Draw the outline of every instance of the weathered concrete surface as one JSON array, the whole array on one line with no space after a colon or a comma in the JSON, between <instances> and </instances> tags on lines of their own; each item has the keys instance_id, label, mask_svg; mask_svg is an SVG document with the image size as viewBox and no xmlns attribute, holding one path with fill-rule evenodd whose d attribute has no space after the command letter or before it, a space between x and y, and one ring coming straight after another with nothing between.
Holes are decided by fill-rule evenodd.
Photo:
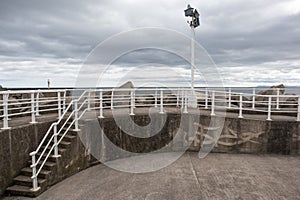
<instances>
[{"instance_id":1,"label":"weathered concrete surface","mask_svg":"<svg viewBox=\"0 0 300 200\"><path fill-rule=\"evenodd\" d=\"M300 129L300 123L295 121L293 117L274 116L273 121L269 122L265 120L265 116L258 114L255 119L252 115L244 115L244 119L238 119L236 114L229 113L226 118L222 133L217 145L212 152L247 153L266 153L289 154L299 154L300 140L299 141ZM26 164L29 158L28 154L37 146L37 142L47 130L53 120L50 118L45 127L43 123L32 125L28 125L22 126L21 122L16 121L16 126L20 125L19 129L4 130L0 131L1 138L0 151L0 157L2 162L0 164L0 194L4 192L5 187L11 184L12 180ZM82 132L78 133L88 136L90 123L100 124L106 134L114 144L131 152L149 152L170 144L171 150L178 146L184 145L184 140L190 138L182 138L182 143L177 143L172 140L177 131L180 124L180 115L176 109L170 110L166 109L167 113L166 123L158 134L150 138L140 139L131 137L122 131L111 117L111 113L105 112L106 119L96 119L85 122L86 127L82 127ZM73 142L68 152L68 156L57 160L58 167L57 176L50 181L50 185L55 183L89 166L88 162L92 159L89 150L84 149L80 139L78 137L75 144ZM136 115L132 117L135 123L141 126L149 124L150 120L145 109L135 109ZM204 126L209 126L211 116L205 111L201 111L200 124ZM98 153L104 156L110 154L109 150L101 147ZM199 128L200 142L202 142L205 132ZM98 137L92 138L87 137L88 143L92 144ZM197 143L196 150L200 148L201 143ZM113 157L114 160L120 157ZM21 129L26 127L23 131Z\"/></svg>"},{"instance_id":2,"label":"weathered concrete surface","mask_svg":"<svg viewBox=\"0 0 300 200\"><path fill-rule=\"evenodd\" d=\"M27 165L29 160L30 160L29 153L32 152L42 138L45 133L48 129L50 125L54 122L55 118L48 116L43 118L43 122L34 124L28 124L24 125L20 122L16 121L13 122L16 128L12 128L8 130L0 130L0 166L0 196L2 195L7 187L12 184L13 178L19 174L21 169Z\"/></svg>"},{"instance_id":3,"label":"weathered concrete surface","mask_svg":"<svg viewBox=\"0 0 300 200\"><path fill-rule=\"evenodd\" d=\"M48 200L62 199L71 200L92 199L115 200L181 200L186 199L190 200L207 199L289 199L299 199L300 193L300 167L300 157L294 156L268 155L230 154L210 154L204 159L199 159L196 153L187 153L171 165L159 171L143 174L132 174L119 172L111 169L103 165L98 165L81 172L57 184L41 195L36 200ZM5 197L4 200L25 200L30 198L18 197Z\"/></svg>"}]
</instances>

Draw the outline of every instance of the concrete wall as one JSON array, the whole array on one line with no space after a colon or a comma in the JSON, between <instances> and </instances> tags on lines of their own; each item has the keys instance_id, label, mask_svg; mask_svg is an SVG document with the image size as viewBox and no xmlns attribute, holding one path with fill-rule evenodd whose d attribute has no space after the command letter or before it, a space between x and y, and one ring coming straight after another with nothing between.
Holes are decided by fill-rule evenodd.
<instances>
[{"instance_id":1,"label":"concrete wall","mask_svg":"<svg viewBox=\"0 0 300 200\"><path fill-rule=\"evenodd\" d=\"M145 153L168 146L168 150L177 150L186 145L186 141L191 138L185 137L177 141L173 140L182 121L179 114L167 114L165 123L162 128L156 135L149 138L136 138L125 133L116 123L114 119L110 118L88 120L83 123L78 136L71 146L67 153L57 160L57 174L49 181L53 184L89 166L91 161L95 160L90 154L91 149L95 149L99 153L98 157L110 159L117 159L118 155L103 142L101 136L101 131L95 132L95 127L102 127L102 129L109 139L116 145L127 151L141 153ZM219 140L212 152L237 153L265 153L288 154L300 154L300 123L288 121L272 121L243 119L231 118L227 117ZM35 124L30 124L16 128L0 131L0 196L4 193L5 188L11 184L14 177L17 176L22 168L27 166L28 159L30 161L29 153L34 150L43 135L48 129L52 121ZM209 126L211 118L210 116L201 115L200 122L195 140L191 145L190 150L199 150L207 132L205 128ZM137 115L132 117L135 123L141 126L145 126L150 123L150 119L148 115ZM83 147L82 140L88 148L87 150ZM188 132L188 129L183 131Z\"/></svg>"},{"instance_id":2,"label":"concrete wall","mask_svg":"<svg viewBox=\"0 0 300 200\"><path fill-rule=\"evenodd\" d=\"M300 123L295 121L272 121L249 119L242 119L226 117L223 127L218 127L222 129L220 137L212 152L225 153L258 153L291 154L300 154ZM88 121L82 133L82 139L87 147L94 149L96 148L99 153L98 158L110 160L120 158L120 155L113 150L110 146L102 142L101 134L99 129L100 125L105 134L113 144L129 152L142 153L147 153L168 146L168 150L172 151L184 148L190 138L184 137L177 141L173 140L177 132L181 122L180 114L168 114L166 121L162 129L154 136L147 138L137 138L129 135L124 131L124 127L120 128L112 118L98 119ZM207 133L207 127L210 127L211 116L200 115L200 124L196 136L189 149L192 151L199 151ZM137 115L132 117L133 121L140 126L145 126L150 123L150 118L146 115Z\"/></svg>"},{"instance_id":3,"label":"concrete wall","mask_svg":"<svg viewBox=\"0 0 300 200\"><path fill-rule=\"evenodd\" d=\"M46 121L46 122L34 124L30 124L7 130L0 130L0 161L1 159L0 166L0 196L5 192L6 187L12 184L13 178L19 174L21 169L27 166L30 159L29 153L33 151L37 145L52 123L52 121Z\"/></svg>"},{"instance_id":4,"label":"concrete wall","mask_svg":"<svg viewBox=\"0 0 300 200\"><path fill-rule=\"evenodd\" d=\"M220 137L217 143L212 152L237 153L261 153L290 154L300 154L300 123L295 121L271 121L251 119L243 119L226 117L223 129ZM209 126L210 116L201 116L201 124L204 125ZM202 143L203 137L206 133L205 130L202 134L200 130L199 133ZM197 145L200 146L199 142Z\"/></svg>"}]
</instances>

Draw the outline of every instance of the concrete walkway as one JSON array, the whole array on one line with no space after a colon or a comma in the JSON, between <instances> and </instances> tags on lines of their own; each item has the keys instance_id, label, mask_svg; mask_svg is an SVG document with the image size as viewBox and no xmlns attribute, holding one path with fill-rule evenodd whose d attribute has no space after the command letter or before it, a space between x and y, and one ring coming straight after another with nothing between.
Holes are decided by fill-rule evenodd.
<instances>
[{"instance_id":1,"label":"concrete walkway","mask_svg":"<svg viewBox=\"0 0 300 200\"><path fill-rule=\"evenodd\" d=\"M95 166L81 172L53 186L35 200L59 200L63 199L68 200L96 199L111 200L173 200L220 199L296 199L300 199L300 157L294 156L268 155L221 154L210 154L204 159L199 159L196 153L186 153L181 158L171 165L158 171L144 174L132 174L119 172L102 165ZM16 197L5 197L4 200L26 200L32 198Z\"/></svg>"}]
</instances>

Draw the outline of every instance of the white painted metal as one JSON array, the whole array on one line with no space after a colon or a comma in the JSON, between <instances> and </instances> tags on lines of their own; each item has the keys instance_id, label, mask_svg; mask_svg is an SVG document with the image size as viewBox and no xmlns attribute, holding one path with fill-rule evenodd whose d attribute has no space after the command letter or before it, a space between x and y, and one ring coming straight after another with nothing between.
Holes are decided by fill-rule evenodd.
<instances>
[{"instance_id":1,"label":"white painted metal","mask_svg":"<svg viewBox=\"0 0 300 200\"><path fill-rule=\"evenodd\" d=\"M188 113L187 109L188 105L188 96L187 91L183 92L185 93L184 102L184 109L183 113Z\"/></svg>"},{"instance_id":2,"label":"white painted metal","mask_svg":"<svg viewBox=\"0 0 300 200\"><path fill-rule=\"evenodd\" d=\"M131 89L131 97L130 110L130 114L131 116L135 115L134 112L135 102L134 104L135 100L134 93L134 89Z\"/></svg>"},{"instance_id":3,"label":"white painted metal","mask_svg":"<svg viewBox=\"0 0 300 200\"><path fill-rule=\"evenodd\" d=\"M298 96L298 106L297 117L297 121L300 121L300 96Z\"/></svg>"},{"instance_id":4,"label":"white painted metal","mask_svg":"<svg viewBox=\"0 0 300 200\"><path fill-rule=\"evenodd\" d=\"M269 121L273 120L271 118L271 110L272 102L272 98L270 95L268 98L268 115L267 120Z\"/></svg>"},{"instance_id":5,"label":"white painted metal","mask_svg":"<svg viewBox=\"0 0 300 200\"><path fill-rule=\"evenodd\" d=\"M208 109L208 88L206 88L205 91L205 109Z\"/></svg>"},{"instance_id":6,"label":"white painted metal","mask_svg":"<svg viewBox=\"0 0 300 200\"><path fill-rule=\"evenodd\" d=\"M192 34L191 41L191 87L193 91L194 89L194 72L195 56L195 30L194 26L191 26L191 36Z\"/></svg>"},{"instance_id":7,"label":"white painted metal","mask_svg":"<svg viewBox=\"0 0 300 200\"><path fill-rule=\"evenodd\" d=\"M229 88L228 93L228 107L230 110L231 106L231 88Z\"/></svg>"},{"instance_id":8,"label":"white painted metal","mask_svg":"<svg viewBox=\"0 0 300 200\"><path fill-rule=\"evenodd\" d=\"M58 117L60 118L62 114L61 113L61 93L59 92L57 92L58 106Z\"/></svg>"},{"instance_id":9,"label":"white painted metal","mask_svg":"<svg viewBox=\"0 0 300 200\"><path fill-rule=\"evenodd\" d=\"M252 95L252 108L254 111L255 107L255 97L256 99L255 95L256 97L256 92L255 88L253 88Z\"/></svg>"},{"instance_id":10,"label":"white painted metal","mask_svg":"<svg viewBox=\"0 0 300 200\"><path fill-rule=\"evenodd\" d=\"M158 113L163 114L164 112L163 106L164 108L163 101L163 89L161 89L160 92L160 112Z\"/></svg>"},{"instance_id":11,"label":"white painted metal","mask_svg":"<svg viewBox=\"0 0 300 200\"><path fill-rule=\"evenodd\" d=\"M215 116L215 91L212 91L211 104L211 116Z\"/></svg>"},{"instance_id":12,"label":"white painted metal","mask_svg":"<svg viewBox=\"0 0 300 200\"><path fill-rule=\"evenodd\" d=\"M103 92L104 91L100 90L100 113L99 118L104 118L103 113Z\"/></svg>"},{"instance_id":13,"label":"white painted metal","mask_svg":"<svg viewBox=\"0 0 300 200\"><path fill-rule=\"evenodd\" d=\"M35 116L35 96L34 98L35 94L34 92L31 92L31 123L36 123Z\"/></svg>"},{"instance_id":14,"label":"white painted metal","mask_svg":"<svg viewBox=\"0 0 300 200\"><path fill-rule=\"evenodd\" d=\"M276 109L278 110L280 109L279 106L280 101L279 103L280 99L280 88L277 88L277 92L276 103Z\"/></svg>"},{"instance_id":15,"label":"white painted metal","mask_svg":"<svg viewBox=\"0 0 300 200\"><path fill-rule=\"evenodd\" d=\"M243 110L243 97L242 93L240 93L240 97L239 100L240 98L239 103L239 114L238 118L243 118L242 112Z\"/></svg>"}]
</instances>

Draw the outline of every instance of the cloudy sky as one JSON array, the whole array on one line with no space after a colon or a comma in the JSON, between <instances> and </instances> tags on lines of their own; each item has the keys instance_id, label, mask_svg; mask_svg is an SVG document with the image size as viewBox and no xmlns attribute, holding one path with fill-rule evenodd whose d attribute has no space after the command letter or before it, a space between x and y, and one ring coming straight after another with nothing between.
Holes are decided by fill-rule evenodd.
<instances>
[{"instance_id":1,"label":"cloudy sky","mask_svg":"<svg viewBox=\"0 0 300 200\"><path fill-rule=\"evenodd\" d=\"M280 84L293 85L299 86L300 76L300 0L266 0L262 1L252 0L220 0L200 1L192 0L188 1L180 0L161 1L157 0L88 0L84 1L78 0L54 0L50 1L42 0L0 0L0 84L4 87L46 87L49 78L53 87L75 86L78 75L83 66L93 49L100 48L99 43L103 42L114 35L144 27L154 27L172 30L190 37L190 30L184 16L183 11L188 3L199 10L201 14L201 26L196 29L196 41L205 49L216 65L224 86L248 86ZM104 77L109 80L103 82L103 86L110 86L112 79L121 79L125 69L138 69L135 75L140 74L152 76L157 80L163 80L176 83L178 85L181 81L171 74L168 80L168 68L176 69L185 79L189 79L189 63L170 53L159 50L132 51L114 61ZM147 38L149 44L156 42L157 37L137 37L126 39L99 56L106 56L115 52L115 48L121 48L138 40ZM173 40L164 44L166 49L173 46L181 47L181 51L189 54L189 43L183 43L173 38ZM198 86L202 85L201 77L205 76L199 72L196 76ZM196 58L201 57L202 52L196 52ZM97 70L96 64L93 69Z\"/></svg>"}]
</instances>

